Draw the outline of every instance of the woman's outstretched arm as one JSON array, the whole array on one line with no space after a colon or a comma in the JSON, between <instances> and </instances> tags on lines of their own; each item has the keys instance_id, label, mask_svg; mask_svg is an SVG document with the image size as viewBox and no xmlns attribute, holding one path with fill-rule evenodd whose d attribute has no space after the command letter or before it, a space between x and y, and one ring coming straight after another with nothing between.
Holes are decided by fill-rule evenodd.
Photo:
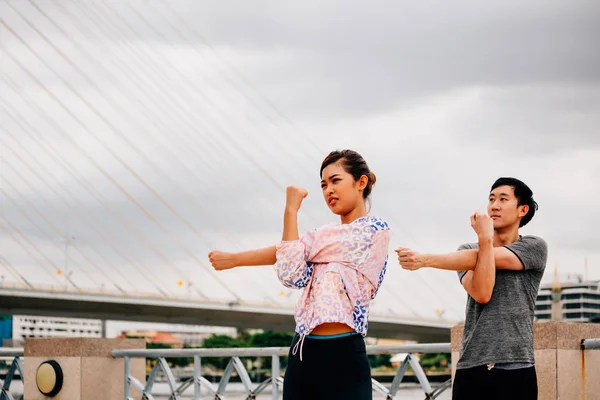
<instances>
[{"instance_id":1,"label":"woman's outstretched arm","mask_svg":"<svg viewBox=\"0 0 600 400\"><path fill-rule=\"evenodd\" d=\"M233 253L229 252L225 252L217 250L210 252L208 256L211 264L215 270L220 271L245 266L262 266L266 265L273 266L276 262L276 246L274 245L268 247Z\"/></svg>"}]
</instances>

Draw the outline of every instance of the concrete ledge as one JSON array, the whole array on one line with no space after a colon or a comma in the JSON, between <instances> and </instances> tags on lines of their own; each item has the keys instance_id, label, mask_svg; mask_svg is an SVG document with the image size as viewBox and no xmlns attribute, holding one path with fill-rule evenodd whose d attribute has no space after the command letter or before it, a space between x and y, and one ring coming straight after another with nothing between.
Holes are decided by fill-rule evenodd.
<instances>
[{"instance_id":1,"label":"concrete ledge","mask_svg":"<svg viewBox=\"0 0 600 400\"><path fill-rule=\"evenodd\" d=\"M108 339L86 338L36 338L34 339L25 339L24 354L25 383L24 388L24 398L28 400L47 400L48 398L39 392L36 382L36 375L39 365L48 360L55 360L60 366L64 376L63 388L53 399L60 400L122 400L124 396L124 360L120 358L113 358L111 351L121 349L145 349L146 345L144 339ZM141 382L145 382L145 358L131 359L131 374Z\"/></svg>"},{"instance_id":2,"label":"concrete ledge","mask_svg":"<svg viewBox=\"0 0 600 400\"><path fill-rule=\"evenodd\" d=\"M600 350L581 350L581 340L589 338L600 338L600 324L557 322L539 322L534 324L534 337L535 361L538 380L539 400L600 400ZM458 361L464 326L460 325L452 328L451 332L452 364L453 378L455 370L455 366Z\"/></svg>"},{"instance_id":3,"label":"concrete ledge","mask_svg":"<svg viewBox=\"0 0 600 400\"><path fill-rule=\"evenodd\" d=\"M581 340L587 338L600 338L600 324L580 323L554 322L538 322L534 324L534 349L539 350L552 349L579 350L581 345ZM464 329L464 325L456 325L451 330L451 341L452 351L459 351Z\"/></svg>"},{"instance_id":4,"label":"concrete ledge","mask_svg":"<svg viewBox=\"0 0 600 400\"><path fill-rule=\"evenodd\" d=\"M115 339L78 338L25 338L24 353L25 357L55 357L59 356L64 357L112 357L112 351L119 349L145 349L145 339L122 339L124 338Z\"/></svg>"}]
</instances>

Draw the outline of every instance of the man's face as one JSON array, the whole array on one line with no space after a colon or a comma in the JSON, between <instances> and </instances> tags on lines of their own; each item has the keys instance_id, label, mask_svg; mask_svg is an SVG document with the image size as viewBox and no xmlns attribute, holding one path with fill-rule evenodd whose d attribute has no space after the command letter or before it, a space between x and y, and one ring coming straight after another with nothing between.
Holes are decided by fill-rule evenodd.
<instances>
[{"instance_id":1,"label":"man's face","mask_svg":"<svg viewBox=\"0 0 600 400\"><path fill-rule=\"evenodd\" d=\"M514 194L514 188L510 186L499 186L490 192L488 204L488 215L494 220L494 229L496 230L505 228L516 224L518 227L521 218L527 214L528 206L526 205L518 206L518 200Z\"/></svg>"}]
</instances>

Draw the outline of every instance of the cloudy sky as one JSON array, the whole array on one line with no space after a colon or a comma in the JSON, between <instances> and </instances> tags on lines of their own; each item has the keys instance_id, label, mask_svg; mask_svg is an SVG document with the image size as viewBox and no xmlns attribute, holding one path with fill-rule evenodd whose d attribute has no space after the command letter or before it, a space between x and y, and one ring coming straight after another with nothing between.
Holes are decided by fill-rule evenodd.
<instances>
[{"instance_id":1,"label":"cloudy sky","mask_svg":"<svg viewBox=\"0 0 600 400\"><path fill-rule=\"evenodd\" d=\"M600 280L600 209L600 58L595 43L600 35L600 4L596 1L453 1L356 2L352 1L202 1L64 2L1 0L0 103L0 274L5 282L65 285L65 269L78 287L130 292L150 291L208 299L293 304L297 294L281 288L269 267L214 273L205 258L210 249L240 250L277 243L280 236L285 186L299 184L310 191L300 216L303 231L335 220L321 199L318 170L322 159L333 149L351 148L361 152L377 176L371 212L388 220L393 230L392 248L405 245L426 252L448 252L475 238L469 224L469 214L485 208L490 185L500 176L515 176L530 184L541 209L522 233L541 236L550 244L546 279L552 279L555 264L564 278L573 273ZM379 313L430 318L462 318L465 295L454 273L430 271L406 272L392 257L384 287L373 308Z\"/></svg>"}]
</instances>

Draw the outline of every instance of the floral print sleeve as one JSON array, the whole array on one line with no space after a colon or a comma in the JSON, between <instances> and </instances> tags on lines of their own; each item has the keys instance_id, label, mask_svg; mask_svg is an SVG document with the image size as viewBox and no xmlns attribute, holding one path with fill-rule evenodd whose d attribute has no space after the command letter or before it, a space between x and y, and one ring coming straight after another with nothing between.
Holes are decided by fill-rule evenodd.
<instances>
[{"instance_id":1,"label":"floral print sleeve","mask_svg":"<svg viewBox=\"0 0 600 400\"><path fill-rule=\"evenodd\" d=\"M285 287L293 289L302 289L308 285L313 275L313 266L311 262L307 262L308 255L310 254L312 239L312 235L308 232L300 240L290 241L283 241L277 246L275 270L280 281Z\"/></svg>"},{"instance_id":2,"label":"floral print sleeve","mask_svg":"<svg viewBox=\"0 0 600 400\"><path fill-rule=\"evenodd\" d=\"M388 253L390 238L390 231L387 223L380 220L378 221L374 221L371 226L375 229L375 232L369 252L361 269L361 271L366 278L371 282L373 289L370 297L374 300L382 283L387 269Z\"/></svg>"}]
</instances>

